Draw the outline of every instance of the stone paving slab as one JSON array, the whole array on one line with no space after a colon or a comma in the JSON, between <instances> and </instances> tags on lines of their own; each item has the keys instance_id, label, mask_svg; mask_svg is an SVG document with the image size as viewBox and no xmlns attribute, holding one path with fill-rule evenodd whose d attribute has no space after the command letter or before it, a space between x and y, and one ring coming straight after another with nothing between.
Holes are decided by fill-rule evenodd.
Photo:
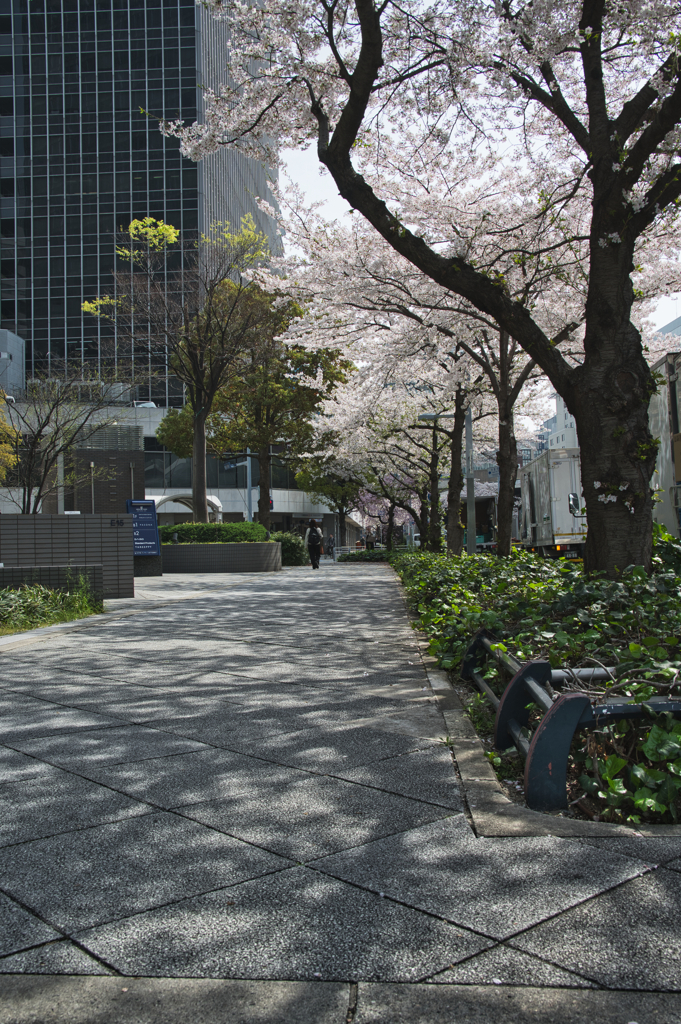
<instances>
[{"instance_id":1,"label":"stone paving slab","mask_svg":"<svg viewBox=\"0 0 681 1024\"><path fill-rule=\"evenodd\" d=\"M645 864L614 854L607 856L597 851L555 838L484 840L471 837L465 817L459 815L314 862L316 869L434 914L501 940L647 871Z\"/></svg>"},{"instance_id":2,"label":"stone paving slab","mask_svg":"<svg viewBox=\"0 0 681 1024\"><path fill-rule=\"evenodd\" d=\"M0 974L51 975L55 974L76 975L110 975L114 973L99 961L88 955L73 943L67 940L61 940L0 959ZM3 987L0 983L0 994Z\"/></svg>"},{"instance_id":3,"label":"stone paving slab","mask_svg":"<svg viewBox=\"0 0 681 1024\"><path fill-rule=\"evenodd\" d=\"M48 837L79 833L73 831L104 823L146 814L152 809L143 804L90 781L66 772L54 770L50 773L0 786L0 847L7 847ZM4 880L0 869L0 884L4 885ZM0 863L7 854L0 853ZM27 846L21 845L17 850L25 850ZM36 882L41 878L38 871Z\"/></svg>"},{"instance_id":4,"label":"stone paving slab","mask_svg":"<svg viewBox=\"0 0 681 1024\"><path fill-rule=\"evenodd\" d=\"M573 988L593 988L595 984L581 976L558 967L536 957L532 957L506 945L499 945L445 971L431 979L434 983L441 984L492 985Z\"/></svg>"},{"instance_id":5,"label":"stone paving slab","mask_svg":"<svg viewBox=\"0 0 681 1024\"><path fill-rule=\"evenodd\" d=\"M634 880L603 895L599 899L574 908L554 920L548 921L512 940L513 945L577 972L608 988L681 992L681 875L662 869L653 874Z\"/></svg>"},{"instance_id":6,"label":"stone paving slab","mask_svg":"<svg viewBox=\"0 0 681 1024\"><path fill-rule=\"evenodd\" d=\"M36 944L59 938L59 933L35 916L24 909L11 899L0 892L0 957Z\"/></svg>"},{"instance_id":7,"label":"stone paving slab","mask_svg":"<svg viewBox=\"0 0 681 1024\"><path fill-rule=\"evenodd\" d=\"M440 745L431 746L357 768L338 771L338 776L349 781L435 804L456 811L462 811L462 801L457 778L452 769L451 756L445 747Z\"/></svg>"},{"instance_id":8,"label":"stone paving slab","mask_svg":"<svg viewBox=\"0 0 681 1024\"><path fill-rule=\"evenodd\" d=\"M304 862L338 851L359 846L378 838L409 830L452 812L437 805L387 793L338 779L297 773L290 778L277 780L263 779L261 785L247 798L220 799L180 808L182 815L299 862Z\"/></svg>"},{"instance_id":9,"label":"stone paving slab","mask_svg":"<svg viewBox=\"0 0 681 1024\"><path fill-rule=\"evenodd\" d=\"M5 892L35 910L46 920L72 935L75 931L158 907L171 901L238 883L289 866L289 861L189 820L161 812L128 819L14 847L0 851L0 876Z\"/></svg>"},{"instance_id":10,"label":"stone paving slab","mask_svg":"<svg viewBox=\"0 0 681 1024\"><path fill-rule=\"evenodd\" d=\"M186 594L98 620L80 629L0 649L0 702L11 733L0 744L0 829L12 826L15 845L0 849L0 879L18 938L0 958L0 1024L8 993L13 1021L60 1021L173 1022L183 1006L182 1024L268 1019L361 1021L533 1021L659 1024L677 1020L679 994L603 992L579 986L674 987L681 851L667 833L645 840L624 829L602 841L556 838L575 822L511 808L472 746L459 768L467 774L465 805L449 749L439 742L453 727L460 739L471 741L444 675L423 668L396 580L387 566L329 567L318 573L297 570L200 589L181 577L152 580L154 596ZM309 618L334 624L321 638L309 635ZM106 977L106 971L160 978ZM665 951L652 968L657 942ZM471 824L496 838L480 839Z\"/></svg>"},{"instance_id":11,"label":"stone paving slab","mask_svg":"<svg viewBox=\"0 0 681 1024\"><path fill-rule=\"evenodd\" d=\"M357 1009L353 1024L473 1024L630 1024L681 1024L681 1000L675 996L641 994L629 992L600 992L558 988L520 988L501 986L444 986L367 984L360 987Z\"/></svg>"},{"instance_id":12,"label":"stone paving slab","mask_svg":"<svg viewBox=\"0 0 681 1024\"><path fill-rule=\"evenodd\" d=\"M165 975L176 977L236 977L253 979L302 978L316 977L323 981L355 978L417 981L491 945L487 939L303 867L298 867L77 934L78 942L124 974Z\"/></svg>"},{"instance_id":13,"label":"stone paving slab","mask_svg":"<svg viewBox=\"0 0 681 1024\"><path fill-rule=\"evenodd\" d=\"M228 798L236 802L257 798L264 785L288 782L303 775L300 771L236 752L205 746L195 752L147 759L109 767L80 768L91 779L119 792L168 810L189 806L203 802Z\"/></svg>"},{"instance_id":14,"label":"stone paving slab","mask_svg":"<svg viewBox=\"0 0 681 1024\"><path fill-rule=\"evenodd\" d=\"M43 702L44 707L40 709L19 710L5 714L0 718L0 743L16 747L17 742L34 737L43 737L51 735L71 733L78 730L112 727L120 725L119 721L101 715Z\"/></svg>"},{"instance_id":15,"label":"stone paving slab","mask_svg":"<svg viewBox=\"0 0 681 1024\"><path fill-rule=\"evenodd\" d=\"M47 764L42 761L15 750L0 746L0 784L25 781L44 775L57 774L52 766Z\"/></svg>"},{"instance_id":16,"label":"stone paving slab","mask_svg":"<svg viewBox=\"0 0 681 1024\"><path fill-rule=\"evenodd\" d=\"M204 745L196 741L136 725L122 725L118 721L115 727L81 732L74 735L47 736L36 739L15 741L16 747L25 753L40 757L47 763L60 767L78 770L136 761L143 757L153 758L203 749Z\"/></svg>"},{"instance_id":17,"label":"stone paving slab","mask_svg":"<svg viewBox=\"0 0 681 1024\"><path fill-rule=\"evenodd\" d=\"M0 1024L227 1024L346 1024L349 1002L347 984L278 981L267 983L197 979L31 977L0 978Z\"/></svg>"}]
</instances>

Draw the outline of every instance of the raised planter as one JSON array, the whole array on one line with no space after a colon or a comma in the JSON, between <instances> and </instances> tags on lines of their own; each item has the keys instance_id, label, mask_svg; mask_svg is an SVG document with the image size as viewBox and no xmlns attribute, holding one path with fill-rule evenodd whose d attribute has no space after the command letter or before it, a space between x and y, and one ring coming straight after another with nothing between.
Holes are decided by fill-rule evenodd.
<instances>
[{"instance_id":1,"label":"raised planter","mask_svg":"<svg viewBox=\"0 0 681 1024\"><path fill-rule=\"evenodd\" d=\"M134 555L134 577L162 576L163 572L162 565L162 555Z\"/></svg>"},{"instance_id":2,"label":"raised planter","mask_svg":"<svg viewBox=\"0 0 681 1024\"><path fill-rule=\"evenodd\" d=\"M124 512L114 516L98 514L69 515L44 513L38 515L0 514L0 563L4 563L4 568L55 567L98 565L102 567L102 595L104 599L134 597L133 554L133 516Z\"/></svg>"},{"instance_id":3,"label":"raised planter","mask_svg":"<svg viewBox=\"0 0 681 1024\"><path fill-rule=\"evenodd\" d=\"M282 567L281 544L273 542L250 542L246 543L179 544L162 544L161 549L162 553L163 573L242 573L279 571Z\"/></svg>"}]
</instances>

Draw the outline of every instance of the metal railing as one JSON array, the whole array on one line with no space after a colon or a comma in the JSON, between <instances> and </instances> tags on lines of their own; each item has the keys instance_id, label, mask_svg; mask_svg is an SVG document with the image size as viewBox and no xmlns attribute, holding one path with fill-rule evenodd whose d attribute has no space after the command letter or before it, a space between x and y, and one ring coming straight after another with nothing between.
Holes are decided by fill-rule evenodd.
<instances>
[{"instance_id":1,"label":"metal railing","mask_svg":"<svg viewBox=\"0 0 681 1024\"><path fill-rule=\"evenodd\" d=\"M495 639L484 630L476 635L465 654L461 674L464 679L470 679L496 710L493 744L496 749L503 751L514 745L525 762L525 797L528 808L540 811L553 811L567 808L567 779L568 757L575 732L580 729L594 729L612 721L645 717L649 705L656 713L669 712L681 719L681 700L653 697L643 705L612 697L593 704L589 696L581 692L555 691L553 685L561 686L573 679L583 682L602 682L613 677L614 669L601 668L553 669L547 661L533 661L522 664L510 654L494 648ZM491 656L511 678L501 697L497 697L478 670L478 661ZM533 704L544 713L532 733L528 726Z\"/></svg>"}]
</instances>

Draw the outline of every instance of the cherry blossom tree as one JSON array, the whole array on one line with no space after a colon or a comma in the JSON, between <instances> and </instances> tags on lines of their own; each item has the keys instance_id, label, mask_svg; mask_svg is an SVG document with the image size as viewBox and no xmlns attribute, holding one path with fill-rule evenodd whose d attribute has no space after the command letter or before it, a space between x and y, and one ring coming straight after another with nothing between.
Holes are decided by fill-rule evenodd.
<instances>
[{"instance_id":1,"label":"cherry blossom tree","mask_svg":"<svg viewBox=\"0 0 681 1024\"><path fill-rule=\"evenodd\" d=\"M237 0L207 0L216 15L230 24L229 87L207 94L206 122L192 126L170 125L164 130L183 134L183 152L197 159L225 144L271 160L281 146L303 146L316 139L318 161L329 170L341 194L393 248L439 285L469 301L523 347L545 372L575 418L579 435L589 528L585 555L586 567L615 573L629 563L651 566L652 495L649 484L657 449L648 429L647 404L655 386L632 315L634 271L646 242L674 229L681 186L678 151L681 119L681 64L677 58L681 13L673 0L616 4L598 0L537 0L533 4L480 2L376 3L372 0L305 0L294 7L282 0L245 4ZM406 200L410 181L427 167L442 168L443 190L455 199L461 183L451 178L452 153L483 151L484 145L503 151L508 172L509 214L500 224L490 219L482 226L492 244L486 263L469 259L466 225L460 226L455 200L446 237L431 229L429 212L440 196L414 210ZM509 294L504 275L520 262L529 266L583 248L588 272L584 325L584 359L573 367L533 312ZM514 220L514 202L527 181L537 183L546 183L534 199L533 222L559 223L567 210L579 211L555 249L526 248L526 234Z\"/></svg>"},{"instance_id":2,"label":"cherry blossom tree","mask_svg":"<svg viewBox=\"0 0 681 1024\"><path fill-rule=\"evenodd\" d=\"M283 193L281 202L287 238L293 239L299 258L290 257L285 264L289 277L288 282L309 307L308 315L297 322L293 331L309 344L317 344L326 336L337 337L340 330L349 351L359 343L366 359L367 339L371 339L375 350L371 356L399 366L405 358L418 353L446 373L452 366L459 372L462 357L468 357L468 380L474 381L473 392L479 393L483 377L497 404L499 485L497 553L507 556L511 552L514 493L518 464L513 412L521 397L542 373L534 360L502 329L464 300L434 283L361 223L350 230L324 224L294 196L289 201ZM563 269L559 275L551 268L530 282L520 270L507 277L508 288L524 303L543 302L546 318L552 317L556 326L565 325L565 316L572 310L570 329L565 331L565 353L574 359L582 352L577 328L583 302L581 264ZM452 466L459 464L452 477L460 475L460 461L453 448L460 450L466 410L466 389L458 387L453 407ZM458 520L458 501L452 496L448 537L463 532ZM554 306L547 299L550 290ZM560 314L553 311L560 302ZM456 551L457 541L449 546Z\"/></svg>"}]
</instances>

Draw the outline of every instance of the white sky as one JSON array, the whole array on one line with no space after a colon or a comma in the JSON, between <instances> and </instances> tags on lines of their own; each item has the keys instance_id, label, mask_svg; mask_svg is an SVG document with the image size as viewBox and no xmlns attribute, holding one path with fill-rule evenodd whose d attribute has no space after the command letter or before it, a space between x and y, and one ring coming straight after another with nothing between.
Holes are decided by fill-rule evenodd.
<instances>
[{"instance_id":1,"label":"white sky","mask_svg":"<svg viewBox=\"0 0 681 1024\"><path fill-rule=\"evenodd\" d=\"M324 201L324 212L329 220L340 219L351 215L349 204L339 196L336 186L328 171L316 159L316 145L312 144L307 150L288 150L283 153L283 159L288 175L306 194L311 201ZM660 298L653 320L656 328L663 327L681 315L681 293Z\"/></svg>"}]
</instances>

